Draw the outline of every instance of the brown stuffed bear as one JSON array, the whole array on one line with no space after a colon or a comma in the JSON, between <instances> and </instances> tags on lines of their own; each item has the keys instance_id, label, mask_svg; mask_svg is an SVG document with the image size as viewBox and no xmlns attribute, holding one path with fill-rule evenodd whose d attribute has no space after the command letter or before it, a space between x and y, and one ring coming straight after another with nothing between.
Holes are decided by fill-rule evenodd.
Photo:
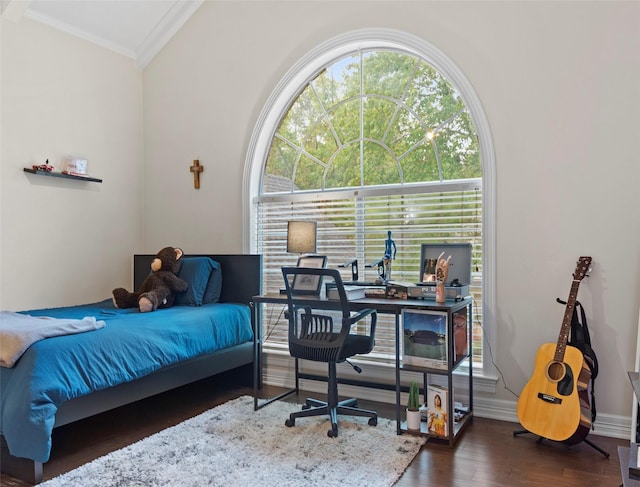
<instances>
[{"instance_id":1,"label":"brown stuffed bear","mask_svg":"<svg viewBox=\"0 0 640 487\"><path fill-rule=\"evenodd\" d=\"M187 290L189 284L177 276L181 264L182 250L178 248L166 247L159 251L152 261L151 266L152 273L143 282L138 292L129 292L122 288L113 289L113 303L118 308L139 308L140 312L149 312L161 308L168 308L174 304L176 292L183 292Z\"/></svg>"}]
</instances>

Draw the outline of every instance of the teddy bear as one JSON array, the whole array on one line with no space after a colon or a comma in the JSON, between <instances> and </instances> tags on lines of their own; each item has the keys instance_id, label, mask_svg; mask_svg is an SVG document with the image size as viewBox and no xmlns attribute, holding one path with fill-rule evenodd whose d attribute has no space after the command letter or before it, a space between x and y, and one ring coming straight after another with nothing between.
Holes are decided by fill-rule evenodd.
<instances>
[{"instance_id":1,"label":"teddy bear","mask_svg":"<svg viewBox=\"0 0 640 487\"><path fill-rule=\"evenodd\" d=\"M151 263L152 272L143 282L139 291L130 293L123 288L113 289L113 302L116 307L121 309L138 307L141 312L150 312L160 308L167 308L173 305L175 300L175 293L187 291L188 283L176 275L180 269L183 252L180 248L166 247L157 253Z\"/></svg>"}]
</instances>

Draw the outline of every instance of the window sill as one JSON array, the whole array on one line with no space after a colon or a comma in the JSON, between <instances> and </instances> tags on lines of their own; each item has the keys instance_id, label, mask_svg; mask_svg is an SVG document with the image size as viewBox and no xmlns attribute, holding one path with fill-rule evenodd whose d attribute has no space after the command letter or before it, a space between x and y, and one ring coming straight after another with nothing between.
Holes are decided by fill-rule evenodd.
<instances>
[{"instance_id":1,"label":"window sill","mask_svg":"<svg viewBox=\"0 0 640 487\"><path fill-rule=\"evenodd\" d=\"M384 384L393 384L395 380L395 368L393 364L360 359L354 357L351 362L360 366L363 370L363 374L358 374L347 364L339 365L339 376L351 379L363 379L366 373L366 381L378 382ZM266 368L266 382L280 385L290 377L293 366L293 360L289 354L288 350L271 350L264 351ZM473 374L473 382L474 394L479 392L491 394L495 393L498 379L481 373L478 369L474 367ZM468 367L460 366L453 372L454 382L454 387L464 387L464 383L468 378ZM326 364L304 361L301 365L301 370L311 373L326 374ZM402 376L411 377L411 373L406 372ZM440 377L445 380L445 375ZM438 379L433 381L438 383Z\"/></svg>"}]
</instances>

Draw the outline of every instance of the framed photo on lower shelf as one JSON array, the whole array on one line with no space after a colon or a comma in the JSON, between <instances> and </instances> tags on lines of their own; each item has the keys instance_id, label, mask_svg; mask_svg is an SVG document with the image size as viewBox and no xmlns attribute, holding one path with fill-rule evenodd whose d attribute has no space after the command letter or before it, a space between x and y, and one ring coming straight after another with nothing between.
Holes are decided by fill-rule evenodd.
<instances>
[{"instance_id":1,"label":"framed photo on lower shelf","mask_svg":"<svg viewBox=\"0 0 640 487\"><path fill-rule=\"evenodd\" d=\"M448 370L448 334L447 311L402 309L403 334L402 345L402 360L404 364L443 370Z\"/></svg>"}]
</instances>

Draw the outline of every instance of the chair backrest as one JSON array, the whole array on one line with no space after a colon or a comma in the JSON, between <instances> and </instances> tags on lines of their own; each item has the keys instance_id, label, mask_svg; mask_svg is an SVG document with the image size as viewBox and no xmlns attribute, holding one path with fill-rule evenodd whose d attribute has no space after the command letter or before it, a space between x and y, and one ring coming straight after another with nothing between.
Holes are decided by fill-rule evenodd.
<instances>
[{"instance_id":1,"label":"chair backrest","mask_svg":"<svg viewBox=\"0 0 640 487\"><path fill-rule=\"evenodd\" d=\"M337 269L321 268L283 267L282 271L287 294L289 329L288 339L290 354L295 357L311 360L326 362L337 360L350 329L351 324L350 320L351 312L340 273ZM317 278L328 281L337 288L340 299L330 305L318 296L311 296L305 293L296 293L295 282L310 278ZM342 318L334 324L334 318L328 308L341 312ZM320 311L313 305L317 303Z\"/></svg>"},{"instance_id":2,"label":"chair backrest","mask_svg":"<svg viewBox=\"0 0 640 487\"><path fill-rule=\"evenodd\" d=\"M310 279L320 279L320 286L325 283L330 287L336 287L339 297L339 306L335 305L335 309L342 309L344 317L348 318L350 313L350 308L346 293L340 272L336 269L326 268L288 267L283 267L282 270L287 295L296 298L307 298L315 296L315 293L304 290L298 290L295 283Z\"/></svg>"}]
</instances>

